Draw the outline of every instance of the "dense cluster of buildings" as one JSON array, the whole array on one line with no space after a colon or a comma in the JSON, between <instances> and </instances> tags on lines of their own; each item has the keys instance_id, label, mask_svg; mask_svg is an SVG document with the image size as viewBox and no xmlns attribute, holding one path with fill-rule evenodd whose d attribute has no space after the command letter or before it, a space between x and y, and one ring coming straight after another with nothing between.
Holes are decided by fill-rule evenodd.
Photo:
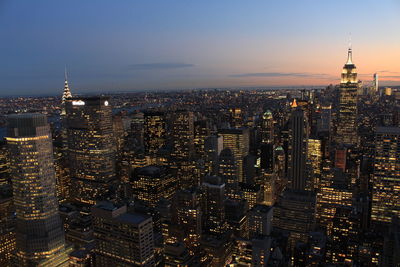
<instances>
[{"instance_id":1,"label":"dense cluster of buildings","mask_svg":"<svg viewBox=\"0 0 400 267\"><path fill-rule=\"evenodd\" d=\"M320 89L294 90L208 90L92 96L72 95L66 78L62 99L46 98L47 107L39 113L36 101L15 114L4 116L7 128L0 150L0 266L9 266L333 266L398 266L400 261L400 192L400 90L378 87L377 77L372 85L363 85L358 79L350 48L342 71L340 85ZM0 101L4 113L10 113L10 105L22 100Z\"/></svg>"}]
</instances>

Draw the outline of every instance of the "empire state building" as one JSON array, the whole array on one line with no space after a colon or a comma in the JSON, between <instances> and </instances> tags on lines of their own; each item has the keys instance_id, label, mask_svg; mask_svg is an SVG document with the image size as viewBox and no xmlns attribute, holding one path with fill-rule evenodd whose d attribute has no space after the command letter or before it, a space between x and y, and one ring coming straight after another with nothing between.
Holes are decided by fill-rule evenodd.
<instances>
[{"instance_id":1,"label":"empire state building","mask_svg":"<svg viewBox=\"0 0 400 267\"><path fill-rule=\"evenodd\" d=\"M356 67L352 61L352 50L353 49L349 48L347 61L343 68L341 76L341 82L339 92L339 105L337 126L336 133L336 143L343 144L351 146L355 146L358 144L357 125L357 92L359 84L357 77Z\"/></svg>"}]
</instances>

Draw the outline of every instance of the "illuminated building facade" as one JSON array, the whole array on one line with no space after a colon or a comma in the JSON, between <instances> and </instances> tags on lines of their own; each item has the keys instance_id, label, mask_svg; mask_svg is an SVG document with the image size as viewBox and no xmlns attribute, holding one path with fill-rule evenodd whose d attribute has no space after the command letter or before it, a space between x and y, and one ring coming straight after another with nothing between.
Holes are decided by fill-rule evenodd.
<instances>
[{"instance_id":1,"label":"illuminated building facade","mask_svg":"<svg viewBox=\"0 0 400 267\"><path fill-rule=\"evenodd\" d=\"M153 154L157 153L159 149L165 145L166 141L166 123L165 114L162 112L144 112L144 145L146 153Z\"/></svg>"},{"instance_id":2,"label":"illuminated building facade","mask_svg":"<svg viewBox=\"0 0 400 267\"><path fill-rule=\"evenodd\" d=\"M229 148L233 152L238 169L239 181L242 182L244 178L243 162L243 158L248 155L249 151L249 129L224 129L219 132L219 134L223 139L223 148Z\"/></svg>"},{"instance_id":3,"label":"illuminated building facade","mask_svg":"<svg viewBox=\"0 0 400 267\"><path fill-rule=\"evenodd\" d=\"M219 156L219 162L218 175L223 179L225 184L226 196L233 199L238 198L239 188L238 174L238 170L233 153L229 148L227 148L222 150Z\"/></svg>"},{"instance_id":4,"label":"illuminated building facade","mask_svg":"<svg viewBox=\"0 0 400 267\"><path fill-rule=\"evenodd\" d=\"M210 136L210 131L209 126L207 120L199 120L194 122L194 143L196 155L200 156L198 157L204 158L205 156L205 141L208 136Z\"/></svg>"},{"instance_id":5,"label":"illuminated building facade","mask_svg":"<svg viewBox=\"0 0 400 267\"><path fill-rule=\"evenodd\" d=\"M9 166L6 147L4 143L0 143L0 186L6 185L9 184Z\"/></svg>"},{"instance_id":6,"label":"illuminated building facade","mask_svg":"<svg viewBox=\"0 0 400 267\"><path fill-rule=\"evenodd\" d=\"M262 115L261 130L261 141L263 144L267 144L274 143L274 122L272 112L269 110L268 110Z\"/></svg>"},{"instance_id":7,"label":"illuminated building facade","mask_svg":"<svg viewBox=\"0 0 400 267\"><path fill-rule=\"evenodd\" d=\"M320 183L321 173L322 155L321 140L317 139L313 139L309 138L307 142L307 154L308 176L308 180L309 184L307 187L311 190L317 190L319 187Z\"/></svg>"},{"instance_id":8,"label":"illuminated building facade","mask_svg":"<svg viewBox=\"0 0 400 267\"><path fill-rule=\"evenodd\" d=\"M6 138L10 156L10 167L13 186L13 195L16 214L16 260L19 266L40 266L45 261L53 266L66 266L67 258L65 251L64 233L58 209L55 184L55 173L53 159L52 141L49 124L45 115L28 113L8 116L8 133Z\"/></svg>"},{"instance_id":9,"label":"illuminated building facade","mask_svg":"<svg viewBox=\"0 0 400 267\"><path fill-rule=\"evenodd\" d=\"M372 206L371 217L372 221L379 223L390 223L392 220L392 216L400 217L400 128L396 127L378 127L376 131L375 142L375 149L374 166L372 182L373 186L372 195Z\"/></svg>"},{"instance_id":10,"label":"illuminated building facade","mask_svg":"<svg viewBox=\"0 0 400 267\"><path fill-rule=\"evenodd\" d=\"M307 243L310 233L315 227L315 193L308 191L304 191L285 190L281 196L280 196L274 209L273 222L273 227L279 231L288 234L288 250L292 251L295 247L297 242Z\"/></svg>"},{"instance_id":11,"label":"illuminated building facade","mask_svg":"<svg viewBox=\"0 0 400 267\"><path fill-rule=\"evenodd\" d=\"M176 191L178 183L177 178L167 171L165 167L152 165L151 165L135 169L132 175L131 180L132 188L134 193L138 199L144 202L151 207L155 207L160 199L163 198L171 200Z\"/></svg>"},{"instance_id":12,"label":"illuminated building facade","mask_svg":"<svg viewBox=\"0 0 400 267\"><path fill-rule=\"evenodd\" d=\"M337 120L336 137L335 136L336 143L356 146L358 143L358 137L357 130L358 132L357 119L357 103L358 99L357 95L357 91L359 87L359 81L357 80L357 76L356 67L352 61L352 50L353 49L349 48L347 61L343 68L341 76L341 82L339 90L339 107Z\"/></svg>"},{"instance_id":13,"label":"illuminated building facade","mask_svg":"<svg viewBox=\"0 0 400 267\"><path fill-rule=\"evenodd\" d=\"M193 188L188 190L181 190L176 193L173 200L172 211L172 220L183 232L183 238L183 242L192 254L199 249L202 228L201 195L199 191Z\"/></svg>"},{"instance_id":14,"label":"illuminated building facade","mask_svg":"<svg viewBox=\"0 0 400 267\"><path fill-rule=\"evenodd\" d=\"M0 189L0 266L7 266L7 267L12 265L12 255L16 248L15 227L15 210L12 195L11 188L2 186Z\"/></svg>"},{"instance_id":15,"label":"illuminated building facade","mask_svg":"<svg viewBox=\"0 0 400 267\"><path fill-rule=\"evenodd\" d=\"M317 194L317 201L316 216L318 224L323 228L327 230L327 234L331 236L332 230L332 226L331 222L336 213L336 209L340 207L351 207L352 205L353 192L350 186L350 182L348 178L348 174L345 173L339 169L331 169L323 172L321 180L321 185L319 190Z\"/></svg>"},{"instance_id":16,"label":"illuminated building facade","mask_svg":"<svg viewBox=\"0 0 400 267\"><path fill-rule=\"evenodd\" d=\"M173 151L172 156L179 159L184 159L191 158L194 154L194 119L193 112L180 110L174 112L171 132L172 132L173 147Z\"/></svg>"},{"instance_id":17,"label":"illuminated building facade","mask_svg":"<svg viewBox=\"0 0 400 267\"><path fill-rule=\"evenodd\" d=\"M207 176L202 184L202 188L204 195L204 230L211 234L217 235L225 233L226 229L225 208L225 185L223 182L221 177L215 176Z\"/></svg>"},{"instance_id":18,"label":"illuminated building facade","mask_svg":"<svg viewBox=\"0 0 400 267\"><path fill-rule=\"evenodd\" d=\"M260 204L256 204L248 213L248 221L249 233L249 237L252 238L262 235L263 236L269 236L271 233L272 229L273 207Z\"/></svg>"},{"instance_id":19,"label":"illuminated building facade","mask_svg":"<svg viewBox=\"0 0 400 267\"><path fill-rule=\"evenodd\" d=\"M96 242L95 253L96 266L155 266L154 253L153 228L153 224L151 216L135 213L131 213L127 211L127 207L116 205L110 202L101 202L92 208L94 234Z\"/></svg>"},{"instance_id":20,"label":"illuminated building facade","mask_svg":"<svg viewBox=\"0 0 400 267\"><path fill-rule=\"evenodd\" d=\"M109 197L109 186L115 179L115 156L116 150L115 141L113 133L112 114L112 110L108 97L84 97L80 98L71 98L66 101L66 116L68 143L68 156L71 180L71 197L73 201L84 204L91 205L95 204L97 200Z\"/></svg>"}]
</instances>

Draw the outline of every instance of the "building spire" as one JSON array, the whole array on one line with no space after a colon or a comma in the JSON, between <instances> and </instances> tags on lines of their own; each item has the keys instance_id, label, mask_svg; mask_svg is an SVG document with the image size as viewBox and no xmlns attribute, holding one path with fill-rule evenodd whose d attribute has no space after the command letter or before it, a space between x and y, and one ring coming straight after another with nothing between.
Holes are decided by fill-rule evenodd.
<instances>
[{"instance_id":1,"label":"building spire","mask_svg":"<svg viewBox=\"0 0 400 267\"><path fill-rule=\"evenodd\" d=\"M67 75L67 69L65 65L65 74L64 72L65 77L64 88L62 99L62 104L64 104L66 100L67 99L72 97L72 95L68 84Z\"/></svg>"},{"instance_id":2,"label":"building spire","mask_svg":"<svg viewBox=\"0 0 400 267\"><path fill-rule=\"evenodd\" d=\"M351 35L350 33L349 41L348 56L347 60L346 65L351 65L353 64L352 59L352 46Z\"/></svg>"}]
</instances>

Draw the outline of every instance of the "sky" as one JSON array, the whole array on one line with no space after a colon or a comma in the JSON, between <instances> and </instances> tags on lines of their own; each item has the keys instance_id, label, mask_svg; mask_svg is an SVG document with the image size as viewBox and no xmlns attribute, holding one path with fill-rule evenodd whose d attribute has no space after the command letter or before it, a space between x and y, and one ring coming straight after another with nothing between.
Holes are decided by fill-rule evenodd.
<instances>
[{"instance_id":1,"label":"sky","mask_svg":"<svg viewBox=\"0 0 400 267\"><path fill-rule=\"evenodd\" d=\"M353 50L353 60L357 67L360 79L367 85L372 79L373 73L378 72L382 85L400 85L400 0L337 0L333 1L293 0L270 1L266 0L117 0L71 0L67 1L47 0L0 0L0 91L0 95L61 94L63 89L64 69L66 65L72 93L200 88L301 86L322 86L339 82L341 69L345 63L350 38Z\"/></svg>"}]
</instances>

